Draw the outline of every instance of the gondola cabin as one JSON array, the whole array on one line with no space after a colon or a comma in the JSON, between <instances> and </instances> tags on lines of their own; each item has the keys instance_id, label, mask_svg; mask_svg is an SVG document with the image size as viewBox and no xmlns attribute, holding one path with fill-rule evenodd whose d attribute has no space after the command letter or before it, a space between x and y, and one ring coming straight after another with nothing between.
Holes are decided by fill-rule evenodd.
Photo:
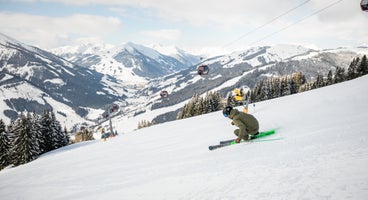
<instances>
[{"instance_id":1,"label":"gondola cabin","mask_svg":"<svg viewBox=\"0 0 368 200\"><path fill-rule=\"evenodd\" d=\"M161 91L160 94L161 98L167 98L168 96L168 92L165 90Z\"/></svg>"},{"instance_id":2,"label":"gondola cabin","mask_svg":"<svg viewBox=\"0 0 368 200\"><path fill-rule=\"evenodd\" d=\"M201 65L197 67L197 72L200 76L205 75L207 75L209 72L209 67L206 65Z\"/></svg>"},{"instance_id":3,"label":"gondola cabin","mask_svg":"<svg viewBox=\"0 0 368 200\"><path fill-rule=\"evenodd\" d=\"M360 5L362 10L368 12L368 0L361 0L361 1Z\"/></svg>"}]
</instances>

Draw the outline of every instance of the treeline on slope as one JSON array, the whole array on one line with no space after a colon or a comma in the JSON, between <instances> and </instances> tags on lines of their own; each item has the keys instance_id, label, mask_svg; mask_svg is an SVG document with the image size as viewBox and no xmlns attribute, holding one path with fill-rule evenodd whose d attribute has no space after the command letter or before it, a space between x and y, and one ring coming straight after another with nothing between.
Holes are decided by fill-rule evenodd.
<instances>
[{"instance_id":1,"label":"treeline on slope","mask_svg":"<svg viewBox=\"0 0 368 200\"><path fill-rule=\"evenodd\" d=\"M183 110L178 113L177 118L178 119L182 119L195 116L204 114L220 110L223 108L223 99L220 94L219 92L207 92L205 97L201 97L198 93L195 93L192 98L188 103L184 105Z\"/></svg>"},{"instance_id":2,"label":"treeline on slope","mask_svg":"<svg viewBox=\"0 0 368 200\"><path fill-rule=\"evenodd\" d=\"M187 104L185 104L181 112L180 110L176 116L176 119L182 119L195 116L217 111L223 107L223 98L222 98L220 93L216 91L217 92L207 92L204 98L197 93L195 93ZM157 124L155 118L151 121L143 120L139 122L138 123L138 129L139 129L151 126Z\"/></svg>"},{"instance_id":3,"label":"treeline on slope","mask_svg":"<svg viewBox=\"0 0 368 200\"><path fill-rule=\"evenodd\" d=\"M251 101L252 103L302 92L326 86L342 82L347 80L351 80L364 75L368 74L368 65L367 56L365 55L361 58L357 57L352 61L347 70L341 67L337 67L334 71L330 69L327 75L318 74L316 78L311 81L307 81L304 74L301 72L292 73L292 74L279 77L266 78L258 81L251 91ZM192 98L182 109L177 115L177 119L181 119L203 114L216 111L221 110L226 106L231 104L229 98L231 97L224 98L217 92L209 92L204 98L199 96L198 94L194 94Z\"/></svg>"},{"instance_id":4,"label":"treeline on slope","mask_svg":"<svg viewBox=\"0 0 368 200\"><path fill-rule=\"evenodd\" d=\"M151 122L147 120L141 120L143 121L139 121L138 124L138 129L144 128L147 127L154 125L154 121L151 121Z\"/></svg>"},{"instance_id":5,"label":"treeline on slope","mask_svg":"<svg viewBox=\"0 0 368 200\"><path fill-rule=\"evenodd\" d=\"M45 111L40 115L28 113L27 114L21 113L18 119L10 123L7 127L2 119L0 119L0 170L10 165L16 166L24 164L36 159L40 155L61 147L68 145L70 141L69 135L68 135L65 127L63 131L59 121L57 121L53 112Z\"/></svg>"},{"instance_id":6,"label":"treeline on slope","mask_svg":"<svg viewBox=\"0 0 368 200\"><path fill-rule=\"evenodd\" d=\"M335 71L329 70L327 76L320 74L312 81L307 82L305 77L302 72L293 73L293 74L280 77L275 77L264 79L260 81L256 84L254 88L251 92L251 97L252 102L257 102L270 99L298 93L334 84L349 80L368 74L368 64L366 54L362 58L356 57L350 64L346 72L345 68L336 67Z\"/></svg>"}]
</instances>

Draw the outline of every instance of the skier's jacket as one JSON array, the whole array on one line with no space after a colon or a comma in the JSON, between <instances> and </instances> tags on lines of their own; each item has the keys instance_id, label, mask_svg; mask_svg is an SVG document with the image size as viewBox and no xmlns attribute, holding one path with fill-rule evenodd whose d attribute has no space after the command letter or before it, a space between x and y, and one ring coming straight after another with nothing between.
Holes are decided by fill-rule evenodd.
<instances>
[{"instance_id":1,"label":"skier's jacket","mask_svg":"<svg viewBox=\"0 0 368 200\"><path fill-rule=\"evenodd\" d=\"M241 112L234 108L234 109L231 110L229 117L233 120L232 123L238 127L239 127L239 134L237 134L239 139L247 139L249 134L252 135L256 134L259 130L259 124L256 118L252 115L247 113Z\"/></svg>"}]
</instances>

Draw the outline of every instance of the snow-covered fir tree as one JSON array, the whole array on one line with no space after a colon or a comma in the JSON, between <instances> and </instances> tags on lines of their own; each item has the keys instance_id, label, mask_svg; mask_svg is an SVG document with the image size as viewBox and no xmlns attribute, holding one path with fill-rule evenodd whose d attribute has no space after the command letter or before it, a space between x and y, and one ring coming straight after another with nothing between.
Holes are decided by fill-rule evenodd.
<instances>
[{"instance_id":1,"label":"snow-covered fir tree","mask_svg":"<svg viewBox=\"0 0 368 200\"><path fill-rule=\"evenodd\" d=\"M62 128L59 121L56 118L54 113L52 111L51 114L51 129L52 141L54 149L56 149L67 145L68 143L66 137L66 136L62 130Z\"/></svg>"},{"instance_id":2,"label":"snow-covered fir tree","mask_svg":"<svg viewBox=\"0 0 368 200\"><path fill-rule=\"evenodd\" d=\"M12 155L12 163L16 166L29 162L35 159L39 156L40 152L39 144L35 134L32 129L31 117L28 114L27 117L22 113L18 119L12 127L12 149L11 147Z\"/></svg>"},{"instance_id":3,"label":"snow-covered fir tree","mask_svg":"<svg viewBox=\"0 0 368 200\"><path fill-rule=\"evenodd\" d=\"M262 80L257 83L252 91L252 102L261 101L288 95L298 93L305 83L306 81L305 77L302 72L298 72L290 75L287 75L279 77L275 77L264 79Z\"/></svg>"},{"instance_id":4,"label":"snow-covered fir tree","mask_svg":"<svg viewBox=\"0 0 368 200\"><path fill-rule=\"evenodd\" d=\"M291 94L290 87L291 89L290 84L288 76L285 76L281 78L280 93L281 95L279 96L286 96Z\"/></svg>"},{"instance_id":5,"label":"snow-covered fir tree","mask_svg":"<svg viewBox=\"0 0 368 200\"><path fill-rule=\"evenodd\" d=\"M178 113L177 118L177 119L181 119L199 115L208 113L220 110L224 107L223 106L221 102L222 98L220 94L217 92L208 92L205 97L201 97L196 93L193 95L191 100L186 104L184 106L181 112Z\"/></svg>"},{"instance_id":6,"label":"snow-covered fir tree","mask_svg":"<svg viewBox=\"0 0 368 200\"><path fill-rule=\"evenodd\" d=\"M51 130L52 124L52 120L50 114L49 114L50 112L45 110L42 114L40 120L40 129L42 137L44 142L42 143L40 148L43 150L43 153L48 152L55 149L53 145L53 141L52 137L53 137Z\"/></svg>"},{"instance_id":7,"label":"snow-covered fir tree","mask_svg":"<svg viewBox=\"0 0 368 200\"><path fill-rule=\"evenodd\" d=\"M360 58L359 57L354 59L353 60L350 64L348 68L347 75L347 79L350 80L355 78L359 76L357 69L360 62Z\"/></svg>"},{"instance_id":8,"label":"snow-covered fir tree","mask_svg":"<svg viewBox=\"0 0 368 200\"><path fill-rule=\"evenodd\" d=\"M333 83L333 79L332 70L329 70L327 77L326 84L327 85L332 85Z\"/></svg>"},{"instance_id":9,"label":"snow-covered fir tree","mask_svg":"<svg viewBox=\"0 0 368 200\"><path fill-rule=\"evenodd\" d=\"M45 145L45 141L41 131L40 118L40 116L35 113L33 113L31 119L31 129L37 140L39 145L40 153L41 154L45 152L45 151L46 150L42 149Z\"/></svg>"},{"instance_id":10,"label":"snow-covered fir tree","mask_svg":"<svg viewBox=\"0 0 368 200\"><path fill-rule=\"evenodd\" d=\"M340 67L336 67L336 68L334 76L334 83L338 83L342 82L346 80L345 69Z\"/></svg>"},{"instance_id":11,"label":"snow-covered fir tree","mask_svg":"<svg viewBox=\"0 0 368 200\"><path fill-rule=\"evenodd\" d=\"M323 87L326 85L323 77L321 74L318 74L316 79L313 84L313 89Z\"/></svg>"},{"instance_id":12,"label":"snow-covered fir tree","mask_svg":"<svg viewBox=\"0 0 368 200\"><path fill-rule=\"evenodd\" d=\"M366 74L368 74L368 63L366 55L364 55L361 60L358 66L357 65L357 70L358 76L362 76Z\"/></svg>"},{"instance_id":13,"label":"snow-covered fir tree","mask_svg":"<svg viewBox=\"0 0 368 200\"><path fill-rule=\"evenodd\" d=\"M6 128L4 123L2 119L0 119L0 170L4 168L10 164L10 160L9 151L11 146L10 144L10 140L5 128Z\"/></svg>"}]
</instances>

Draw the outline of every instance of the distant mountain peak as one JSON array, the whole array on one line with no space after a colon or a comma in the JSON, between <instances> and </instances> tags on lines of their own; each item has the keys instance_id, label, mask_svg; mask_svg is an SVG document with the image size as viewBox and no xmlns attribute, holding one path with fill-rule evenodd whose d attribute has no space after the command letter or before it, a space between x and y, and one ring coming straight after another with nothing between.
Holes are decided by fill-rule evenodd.
<instances>
[{"instance_id":1,"label":"distant mountain peak","mask_svg":"<svg viewBox=\"0 0 368 200\"><path fill-rule=\"evenodd\" d=\"M175 47L170 48L175 49L174 54L170 55L161 52L153 48L132 42L128 42L118 45L108 45L101 43L92 44L87 41L76 46L68 46L54 49L53 52L71 62L89 68L93 69L101 73L113 76L125 82L146 82L147 79L164 76L187 68L198 62L199 58Z\"/></svg>"},{"instance_id":2,"label":"distant mountain peak","mask_svg":"<svg viewBox=\"0 0 368 200\"><path fill-rule=\"evenodd\" d=\"M2 44L8 43L21 44L23 44L13 38L10 37L0 32L0 43L4 43Z\"/></svg>"}]
</instances>

